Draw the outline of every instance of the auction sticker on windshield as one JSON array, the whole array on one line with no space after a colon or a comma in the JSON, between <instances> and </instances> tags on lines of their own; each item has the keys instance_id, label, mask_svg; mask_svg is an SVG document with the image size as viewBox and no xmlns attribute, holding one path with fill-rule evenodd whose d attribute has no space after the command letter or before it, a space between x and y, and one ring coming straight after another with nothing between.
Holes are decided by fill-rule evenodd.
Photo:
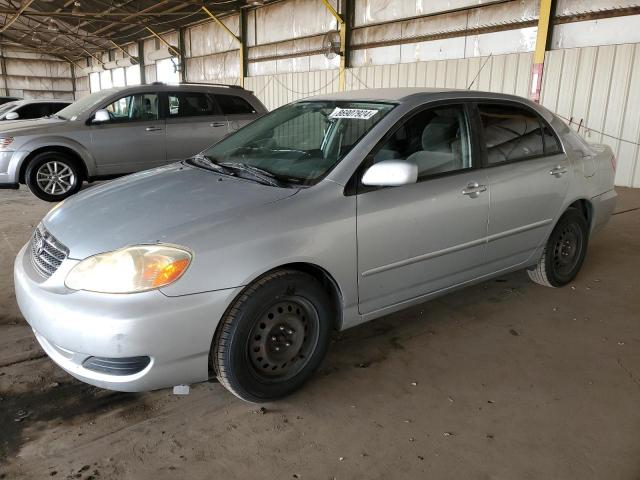
<instances>
[{"instance_id":1,"label":"auction sticker on windshield","mask_svg":"<svg viewBox=\"0 0 640 480\"><path fill-rule=\"evenodd\" d=\"M329 116L329 118L334 119L358 119L367 120L373 117L379 110L365 109L359 109L355 108L347 109L336 107L333 112Z\"/></svg>"}]
</instances>

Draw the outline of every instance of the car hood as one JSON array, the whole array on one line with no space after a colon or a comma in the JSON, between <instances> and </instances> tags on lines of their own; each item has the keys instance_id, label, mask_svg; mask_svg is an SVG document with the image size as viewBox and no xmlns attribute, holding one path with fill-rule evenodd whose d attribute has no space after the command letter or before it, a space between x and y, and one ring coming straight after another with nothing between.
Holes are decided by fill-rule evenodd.
<instances>
[{"instance_id":1,"label":"car hood","mask_svg":"<svg viewBox=\"0 0 640 480\"><path fill-rule=\"evenodd\" d=\"M214 172L184 164L174 164L138 173L98 186L92 187L71 197L52 209L43 221L45 228L70 249L70 258L82 259L94 254L114 250L128 245L164 242L189 246L202 231L244 216L262 206L294 195L299 189L273 187L247 180L221 175Z\"/></svg>"},{"instance_id":2,"label":"car hood","mask_svg":"<svg viewBox=\"0 0 640 480\"><path fill-rule=\"evenodd\" d=\"M56 118L37 118L39 119L15 120L4 120L0 122L0 133L4 134L8 133L15 136L20 135L24 135L40 133L45 133L50 129L57 128L61 124L65 124L69 121Z\"/></svg>"}]
</instances>

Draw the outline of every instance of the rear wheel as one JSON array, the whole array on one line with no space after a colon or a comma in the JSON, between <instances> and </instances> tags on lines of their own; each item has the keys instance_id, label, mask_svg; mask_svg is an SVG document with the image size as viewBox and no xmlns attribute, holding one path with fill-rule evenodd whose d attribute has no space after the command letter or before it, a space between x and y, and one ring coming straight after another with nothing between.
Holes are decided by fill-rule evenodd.
<instances>
[{"instance_id":1,"label":"rear wheel","mask_svg":"<svg viewBox=\"0 0 640 480\"><path fill-rule=\"evenodd\" d=\"M54 202L62 200L75 193L81 188L82 181L79 169L77 163L73 158L66 154L61 152L44 152L37 155L30 161L25 174L25 181L32 192L39 198L46 201Z\"/></svg>"},{"instance_id":2,"label":"rear wheel","mask_svg":"<svg viewBox=\"0 0 640 480\"><path fill-rule=\"evenodd\" d=\"M224 386L241 399L252 402L268 401L282 397L296 390L309 378L319 365L326 352L330 335L332 320L331 301L323 286L312 276L298 271L284 270L267 275L246 289L230 308L219 326L213 341L211 353L211 363L218 379Z\"/></svg>"},{"instance_id":3,"label":"rear wheel","mask_svg":"<svg viewBox=\"0 0 640 480\"><path fill-rule=\"evenodd\" d=\"M534 269L526 271L531 280L541 285L552 287L561 287L572 281L580 270L586 254L588 241L588 224L582 213L574 208L570 208L564 213L551 233L539 262Z\"/></svg>"}]
</instances>

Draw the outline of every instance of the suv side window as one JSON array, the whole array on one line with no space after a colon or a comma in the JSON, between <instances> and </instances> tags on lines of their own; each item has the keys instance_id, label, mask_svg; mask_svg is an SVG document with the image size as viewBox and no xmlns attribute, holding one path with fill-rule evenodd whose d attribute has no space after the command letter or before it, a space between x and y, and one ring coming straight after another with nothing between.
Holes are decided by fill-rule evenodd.
<instances>
[{"instance_id":1,"label":"suv side window","mask_svg":"<svg viewBox=\"0 0 640 480\"><path fill-rule=\"evenodd\" d=\"M224 115L245 114L252 114L257 112L252 105L247 101L245 99L235 95L223 94L219 94L215 96L216 100Z\"/></svg>"},{"instance_id":2,"label":"suv side window","mask_svg":"<svg viewBox=\"0 0 640 480\"><path fill-rule=\"evenodd\" d=\"M209 94L198 92L192 92L172 92L168 94L169 114L169 118L177 118L199 116L210 116L219 114L217 107Z\"/></svg>"},{"instance_id":3,"label":"suv side window","mask_svg":"<svg viewBox=\"0 0 640 480\"><path fill-rule=\"evenodd\" d=\"M130 95L123 97L104 107L110 114L111 118L111 122L118 123L136 121L146 121L159 119L159 96L155 93L140 93L138 94Z\"/></svg>"},{"instance_id":4,"label":"suv side window","mask_svg":"<svg viewBox=\"0 0 640 480\"><path fill-rule=\"evenodd\" d=\"M448 105L440 107L428 108L417 113L402 123L375 154L373 158L373 164L385 160L404 160L416 163L418 167L418 178L423 179L430 176L472 168L471 151L468 126L464 106L460 105Z\"/></svg>"},{"instance_id":5,"label":"suv side window","mask_svg":"<svg viewBox=\"0 0 640 480\"><path fill-rule=\"evenodd\" d=\"M18 113L20 119L34 119L49 115L48 104L42 103L31 103L33 104L28 104L21 107L16 110L16 113Z\"/></svg>"},{"instance_id":6,"label":"suv side window","mask_svg":"<svg viewBox=\"0 0 640 480\"><path fill-rule=\"evenodd\" d=\"M478 104L478 108L483 131L487 154L487 162L489 166L509 162L538 157L547 154L557 153L560 149L554 134L547 127L543 128L542 122L535 113L523 107L515 105L495 103ZM545 149L545 143L549 144Z\"/></svg>"}]
</instances>

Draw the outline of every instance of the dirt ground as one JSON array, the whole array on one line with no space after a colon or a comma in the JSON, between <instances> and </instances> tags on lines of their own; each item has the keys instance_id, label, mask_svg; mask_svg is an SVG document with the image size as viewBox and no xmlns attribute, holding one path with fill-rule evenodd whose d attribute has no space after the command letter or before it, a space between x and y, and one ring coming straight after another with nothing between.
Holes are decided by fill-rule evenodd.
<instances>
[{"instance_id":1,"label":"dirt ground","mask_svg":"<svg viewBox=\"0 0 640 480\"><path fill-rule=\"evenodd\" d=\"M168 390L139 394L106 392L75 381L44 356L15 303L12 280L12 260L50 205L38 200L24 189L0 193L0 479L43 478L114 479L396 479L640 479L640 190L621 190L617 213L607 228L592 239L585 266L573 285L558 290L530 284L524 271L503 277L338 334L319 373L300 392L280 402L259 406L243 403L214 382L194 385L189 396L175 396Z\"/></svg>"}]
</instances>

